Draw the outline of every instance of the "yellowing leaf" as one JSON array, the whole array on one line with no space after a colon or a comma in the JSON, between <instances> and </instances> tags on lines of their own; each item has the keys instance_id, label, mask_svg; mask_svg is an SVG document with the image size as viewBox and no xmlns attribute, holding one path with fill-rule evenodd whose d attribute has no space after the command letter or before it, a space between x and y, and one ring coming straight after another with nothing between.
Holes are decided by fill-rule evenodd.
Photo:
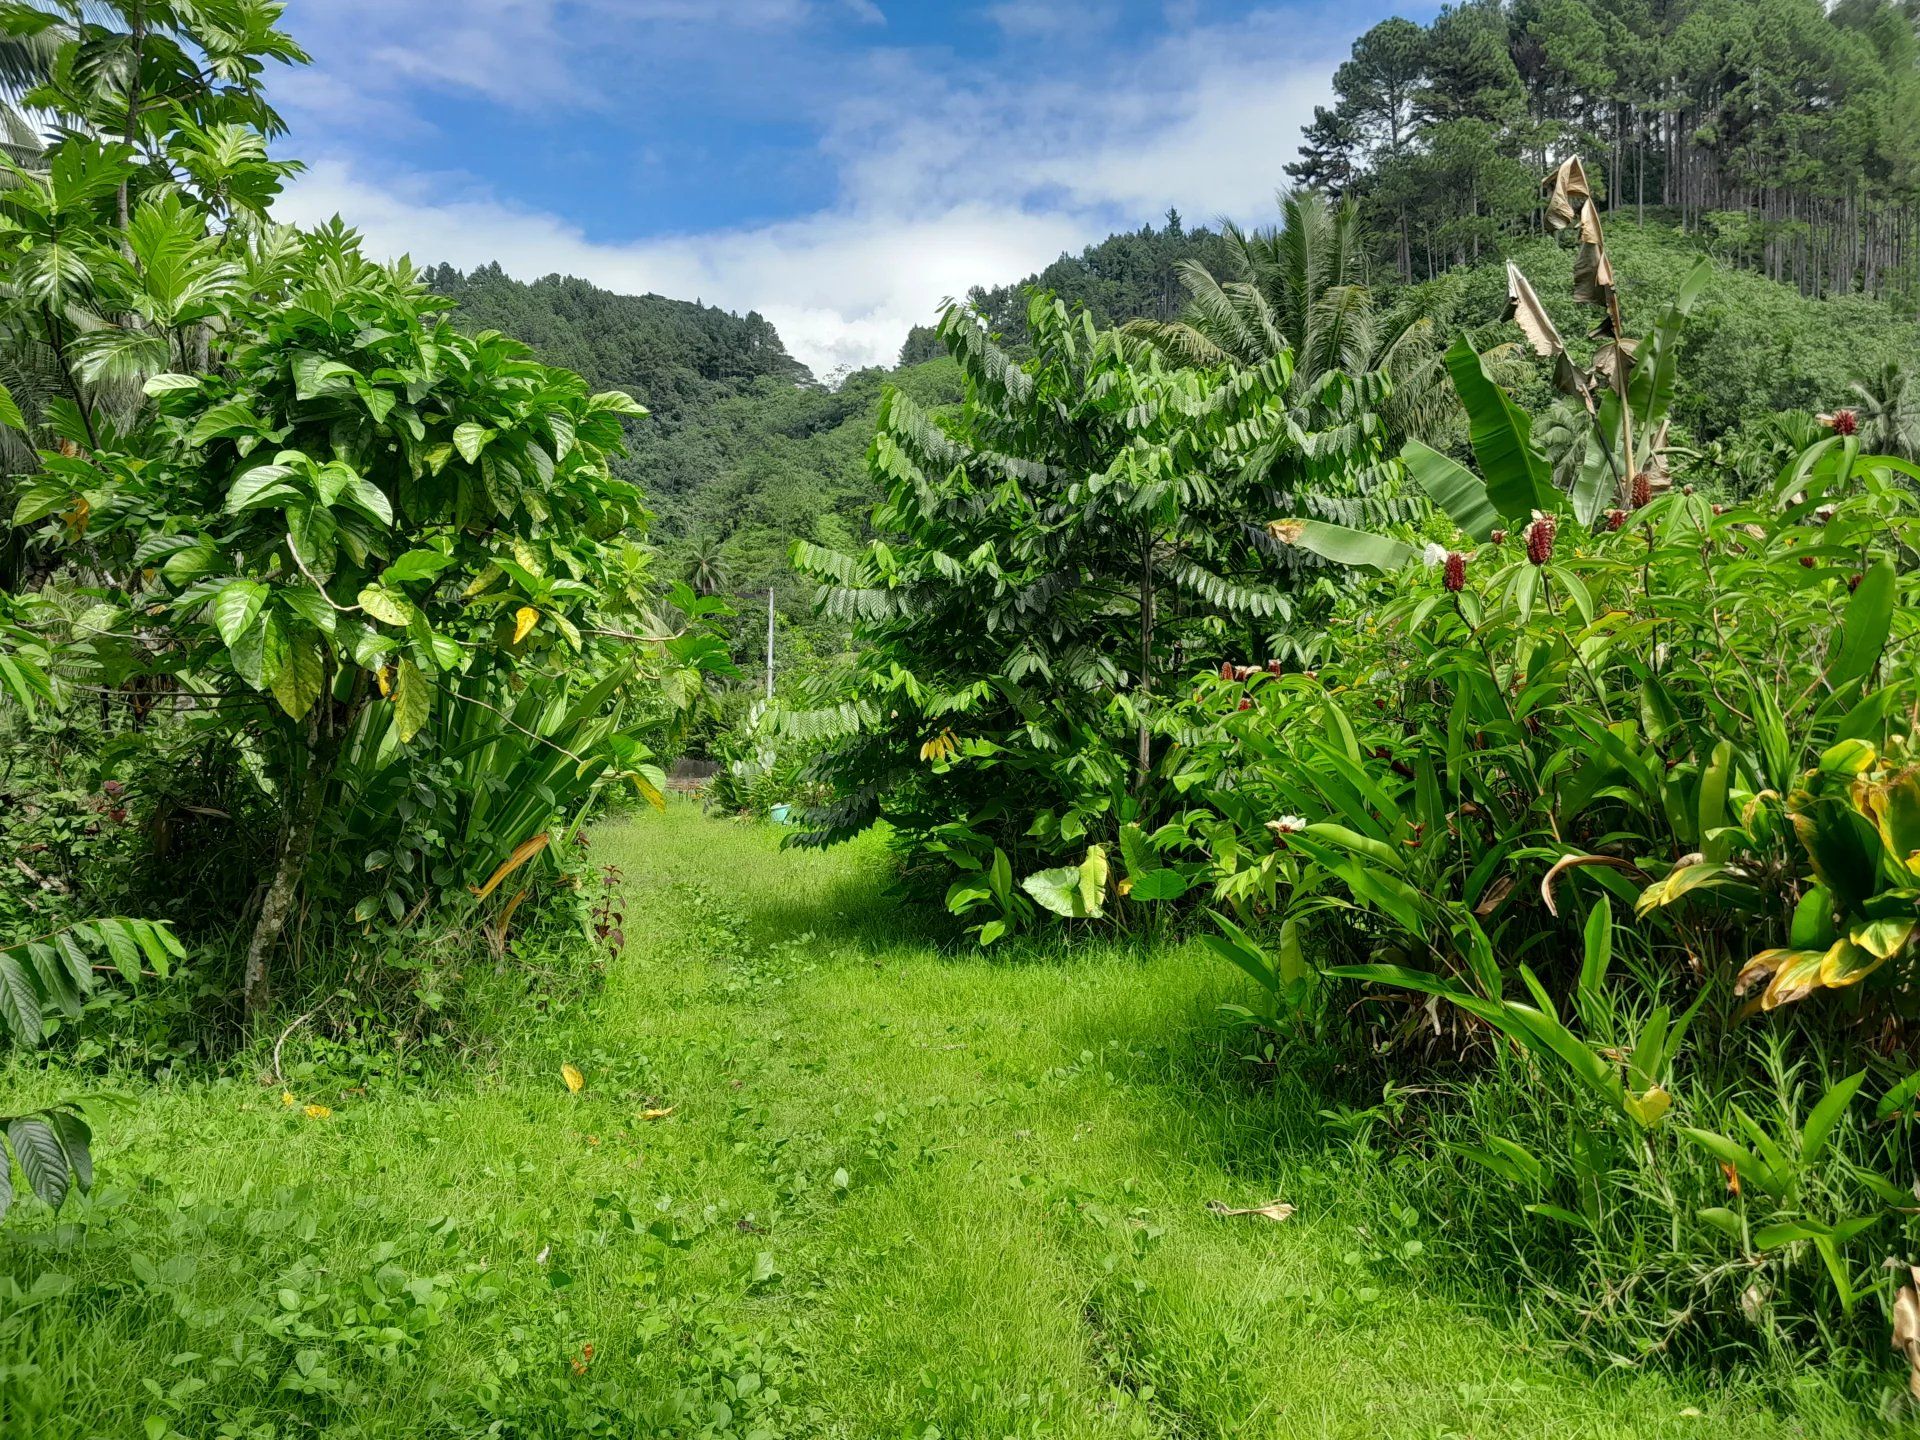
<instances>
[{"instance_id":1,"label":"yellowing leaf","mask_svg":"<svg viewBox=\"0 0 1920 1440\"><path fill-rule=\"evenodd\" d=\"M534 629L540 618L540 612L532 606L521 606L516 610L513 637L513 643L519 643Z\"/></svg>"},{"instance_id":2,"label":"yellowing leaf","mask_svg":"<svg viewBox=\"0 0 1920 1440\"><path fill-rule=\"evenodd\" d=\"M391 682L392 666L382 665L376 672L376 682L382 698L390 696L392 687Z\"/></svg>"},{"instance_id":3,"label":"yellowing leaf","mask_svg":"<svg viewBox=\"0 0 1920 1440\"><path fill-rule=\"evenodd\" d=\"M373 584L362 589L357 598L362 610L376 620L400 627L407 627L419 613L410 600L383 585Z\"/></svg>"},{"instance_id":4,"label":"yellowing leaf","mask_svg":"<svg viewBox=\"0 0 1920 1440\"><path fill-rule=\"evenodd\" d=\"M1296 1207L1289 1202L1275 1201L1261 1206L1237 1208L1226 1206L1223 1202L1209 1201L1206 1207L1210 1213L1222 1218L1255 1216L1277 1222L1285 1221L1296 1213Z\"/></svg>"},{"instance_id":5,"label":"yellowing leaf","mask_svg":"<svg viewBox=\"0 0 1920 1440\"><path fill-rule=\"evenodd\" d=\"M562 1065L561 1070L562 1077L569 1091L573 1093L578 1093L583 1089L585 1082L584 1074L578 1067L569 1062Z\"/></svg>"},{"instance_id":6,"label":"yellowing leaf","mask_svg":"<svg viewBox=\"0 0 1920 1440\"><path fill-rule=\"evenodd\" d=\"M1671 1105L1671 1096L1663 1087L1654 1086L1642 1095L1633 1095L1630 1090L1623 1097L1623 1103L1628 1112L1642 1127L1650 1129L1664 1117Z\"/></svg>"},{"instance_id":7,"label":"yellowing leaf","mask_svg":"<svg viewBox=\"0 0 1920 1440\"><path fill-rule=\"evenodd\" d=\"M677 1107L669 1106L662 1108L647 1109L640 1112L638 1116L640 1120L649 1122L661 1120L674 1114Z\"/></svg>"},{"instance_id":8,"label":"yellowing leaf","mask_svg":"<svg viewBox=\"0 0 1920 1440\"><path fill-rule=\"evenodd\" d=\"M303 718L320 696L324 682L324 661L318 642L309 635L301 635L291 643L281 667L271 682L272 693L285 712L295 720Z\"/></svg>"},{"instance_id":9,"label":"yellowing leaf","mask_svg":"<svg viewBox=\"0 0 1920 1440\"><path fill-rule=\"evenodd\" d=\"M548 832L543 832L518 845L507 859L490 876L483 886L471 890L477 899L484 900L511 873L546 848L549 842Z\"/></svg>"},{"instance_id":10,"label":"yellowing leaf","mask_svg":"<svg viewBox=\"0 0 1920 1440\"><path fill-rule=\"evenodd\" d=\"M395 732L402 743L410 741L424 725L429 715L431 687L425 678L409 659L402 658L396 665L391 697L395 713L394 720Z\"/></svg>"}]
</instances>

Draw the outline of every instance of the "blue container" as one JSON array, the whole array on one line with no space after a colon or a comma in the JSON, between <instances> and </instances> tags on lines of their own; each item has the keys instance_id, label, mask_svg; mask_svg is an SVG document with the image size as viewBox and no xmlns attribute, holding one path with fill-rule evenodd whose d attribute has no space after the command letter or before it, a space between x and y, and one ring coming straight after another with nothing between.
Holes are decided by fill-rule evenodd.
<instances>
[{"instance_id":1,"label":"blue container","mask_svg":"<svg viewBox=\"0 0 1920 1440\"><path fill-rule=\"evenodd\" d=\"M770 810L770 818L774 823L784 825L790 823L791 808L789 804L783 802L773 805Z\"/></svg>"}]
</instances>

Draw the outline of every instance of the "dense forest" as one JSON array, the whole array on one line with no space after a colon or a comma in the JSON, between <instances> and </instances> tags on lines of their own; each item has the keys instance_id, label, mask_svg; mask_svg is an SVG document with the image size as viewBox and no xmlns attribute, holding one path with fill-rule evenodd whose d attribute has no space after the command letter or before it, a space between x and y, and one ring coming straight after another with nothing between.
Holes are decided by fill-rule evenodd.
<instances>
[{"instance_id":1,"label":"dense forest","mask_svg":"<svg viewBox=\"0 0 1920 1440\"><path fill-rule=\"evenodd\" d=\"M1467 0L1443 7L1431 25L1390 18L1362 35L1334 77L1335 104L1319 108L1290 174L1297 182L1361 196L1403 279L1481 258L1509 235L1537 226L1537 180L1550 154L1586 153L1609 215L1667 210L1681 227L1713 236L1727 251L1810 294L1910 290L1920 252L1920 96L1912 6L1902 0Z\"/></svg>"}]
</instances>

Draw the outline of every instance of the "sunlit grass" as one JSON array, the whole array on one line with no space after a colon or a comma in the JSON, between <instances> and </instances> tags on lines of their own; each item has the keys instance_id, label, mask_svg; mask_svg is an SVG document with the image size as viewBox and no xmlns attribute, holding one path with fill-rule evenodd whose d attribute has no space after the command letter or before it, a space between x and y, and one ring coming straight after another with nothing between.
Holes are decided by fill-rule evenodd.
<instances>
[{"instance_id":1,"label":"sunlit grass","mask_svg":"<svg viewBox=\"0 0 1920 1440\"><path fill-rule=\"evenodd\" d=\"M97 1224L83 1243L24 1211L0 1233L0 1267L27 1288L49 1271L74 1283L30 1310L0 1300L0 1415L10 1436L265 1435L545 1435L980 1436L1842 1436L1861 1423L1813 1390L1795 1417L1645 1372L1598 1375L1534 1347L1467 1283L1422 1267L1422 1202L1383 1164L1327 1140L1304 1082L1252 1085L1215 1013L1234 982L1199 949L1091 947L1002 961L941 951L886 893L883 858L871 847L823 855L779 851L777 833L675 810L603 826L591 854L626 871L629 944L591 1007L543 1016L529 999L497 1018L504 1041L479 1064L445 1067L426 1083L367 1094L283 1095L254 1075L156 1088L104 1128ZM383 1358L353 1334L355 1305L386 1262L435 1283L436 1311ZM1207 1205L1298 1204L1290 1222L1213 1217ZM84 1083L17 1067L0 1078L37 1098ZM321 1333L303 1340L269 1334L291 1312ZM314 1390L295 1362L302 1349L337 1388ZM561 1079L565 1062L586 1075L577 1096Z\"/></svg>"}]
</instances>

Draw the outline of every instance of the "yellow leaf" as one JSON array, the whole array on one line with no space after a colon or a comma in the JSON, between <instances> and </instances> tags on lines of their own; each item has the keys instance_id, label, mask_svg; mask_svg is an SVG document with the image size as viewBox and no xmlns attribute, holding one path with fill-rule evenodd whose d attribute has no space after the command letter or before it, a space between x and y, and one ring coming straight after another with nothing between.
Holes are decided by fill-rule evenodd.
<instances>
[{"instance_id":1,"label":"yellow leaf","mask_svg":"<svg viewBox=\"0 0 1920 1440\"><path fill-rule=\"evenodd\" d=\"M585 1078L582 1071L576 1066L571 1063L565 1063L561 1068L562 1077L569 1091L575 1093L581 1091L585 1083Z\"/></svg>"},{"instance_id":2,"label":"yellow leaf","mask_svg":"<svg viewBox=\"0 0 1920 1440\"><path fill-rule=\"evenodd\" d=\"M310 1104L304 1107L304 1114L311 1118L317 1119L329 1117L332 1113L329 1107L319 1104Z\"/></svg>"},{"instance_id":3,"label":"yellow leaf","mask_svg":"<svg viewBox=\"0 0 1920 1440\"><path fill-rule=\"evenodd\" d=\"M1664 1117L1671 1105L1671 1096L1664 1088L1656 1085L1642 1095L1635 1095L1629 1090L1624 1097L1623 1103L1631 1116L1642 1126L1650 1129Z\"/></svg>"},{"instance_id":4,"label":"yellow leaf","mask_svg":"<svg viewBox=\"0 0 1920 1440\"><path fill-rule=\"evenodd\" d=\"M511 873L546 848L549 841L549 833L543 832L518 845L507 859L490 876L483 886L477 888L469 887L477 899L484 900Z\"/></svg>"},{"instance_id":5,"label":"yellow leaf","mask_svg":"<svg viewBox=\"0 0 1920 1440\"><path fill-rule=\"evenodd\" d=\"M1296 1213L1296 1207L1292 1203L1277 1201L1253 1207L1230 1207L1217 1200L1207 1202L1207 1210L1215 1216L1226 1218L1248 1216L1263 1218L1275 1222L1283 1222Z\"/></svg>"},{"instance_id":6,"label":"yellow leaf","mask_svg":"<svg viewBox=\"0 0 1920 1440\"><path fill-rule=\"evenodd\" d=\"M409 742L424 725L429 714L431 701L431 686L411 660L403 658L397 663L392 695L395 734L402 743Z\"/></svg>"},{"instance_id":7,"label":"yellow leaf","mask_svg":"<svg viewBox=\"0 0 1920 1440\"><path fill-rule=\"evenodd\" d=\"M640 1112L638 1118L649 1122L661 1120L674 1114L677 1107L670 1106L662 1108L647 1109Z\"/></svg>"},{"instance_id":8,"label":"yellow leaf","mask_svg":"<svg viewBox=\"0 0 1920 1440\"><path fill-rule=\"evenodd\" d=\"M392 666L382 665L376 672L376 682L380 693L383 698L390 696L392 687L391 676Z\"/></svg>"},{"instance_id":9,"label":"yellow leaf","mask_svg":"<svg viewBox=\"0 0 1920 1440\"><path fill-rule=\"evenodd\" d=\"M519 643L534 629L540 618L540 612L532 606L521 606L516 610L513 637L513 643Z\"/></svg>"}]
</instances>

